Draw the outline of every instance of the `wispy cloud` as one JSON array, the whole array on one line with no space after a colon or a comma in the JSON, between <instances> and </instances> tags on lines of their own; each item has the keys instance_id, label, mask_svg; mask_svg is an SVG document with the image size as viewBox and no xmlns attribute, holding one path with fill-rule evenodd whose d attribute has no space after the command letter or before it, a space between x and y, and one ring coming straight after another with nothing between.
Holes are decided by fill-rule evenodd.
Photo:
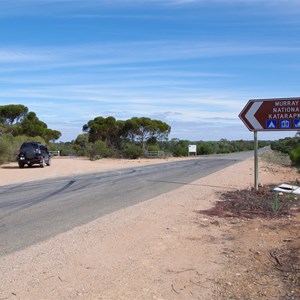
<instances>
[{"instance_id":1,"label":"wispy cloud","mask_svg":"<svg viewBox=\"0 0 300 300\"><path fill-rule=\"evenodd\" d=\"M38 49L36 49L38 53L32 53L32 49L24 49L24 50L17 48L19 49L13 48L0 48L0 63L17 63L21 62L25 63L30 62L38 62L48 60L49 56L44 52L44 53Z\"/></svg>"},{"instance_id":2,"label":"wispy cloud","mask_svg":"<svg viewBox=\"0 0 300 300\"><path fill-rule=\"evenodd\" d=\"M184 6L189 7L194 6L219 5L221 4L225 6L240 5L245 6L254 5L267 6L273 9L286 9L298 7L300 6L300 4L298 0L247 0L141 0L89 0L42 0L0 0L0 16L19 15L48 15L55 12L58 17L62 15L69 15L89 17L96 16L104 8L110 9L112 8L120 10L125 9L126 11L129 7L132 9L136 8L155 7L180 7ZM78 15L78 10L81 13Z\"/></svg>"},{"instance_id":3,"label":"wispy cloud","mask_svg":"<svg viewBox=\"0 0 300 300\"><path fill-rule=\"evenodd\" d=\"M283 46L272 42L268 43L264 42L260 42L253 45L250 41L248 44L228 41L210 42L203 42L188 40L179 40L177 41L169 40L163 41L152 41L113 43L104 43L100 45L95 44L83 45L76 45L64 47L32 47L27 49L23 47L23 51L18 48L0 48L0 63L28 63L37 62L32 64L32 68L58 68L88 66L99 66L138 63L156 62L214 57L273 54L296 53L300 52L300 46L296 41L292 44Z\"/></svg>"}]
</instances>

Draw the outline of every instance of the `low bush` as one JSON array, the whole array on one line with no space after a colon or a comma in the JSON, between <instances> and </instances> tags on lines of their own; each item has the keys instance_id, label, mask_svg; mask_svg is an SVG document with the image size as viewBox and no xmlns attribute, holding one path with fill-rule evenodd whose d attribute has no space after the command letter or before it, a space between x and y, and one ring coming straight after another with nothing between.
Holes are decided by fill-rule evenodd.
<instances>
[{"instance_id":1,"label":"low bush","mask_svg":"<svg viewBox=\"0 0 300 300\"><path fill-rule=\"evenodd\" d=\"M1 138L0 139L0 164L2 164L9 161L9 144L5 139Z\"/></svg>"},{"instance_id":2,"label":"low bush","mask_svg":"<svg viewBox=\"0 0 300 300\"><path fill-rule=\"evenodd\" d=\"M289 138L280 139L271 143L271 149L274 150L279 151L283 153L289 154L298 146L300 141L299 137L293 137L295 138L287 137Z\"/></svg>"},{"instance_id":3,"label":"low bush","mask_svg":"<svg viewBox=\"0 0 300 300\"><path fill-rule=\"evenodd\" d=\"M92 160L96 160L101 158L110 157L114 156L115 152L113 149L107 147L105 143L104 142L99 140L94 143L89 143L88 146L88 150L89 158Z\"/></svg>"},{"instance_id":4,"label":"low bush","mask_svg":"<svg viewBox=\"0 0 300 300\"><path fill-rule=\"evenodd\" d=\"M290 156L290 158L293 164L294 165L299 168L300 166L300 143L295 149L291 151Z\"/></svg>"},{"instance_id":5,"label":"low bush","mask_svg":"<svg viewBox=\"0 0 300 300\"><path fill-rule=\"evenodd\" d=\"M127 145L123 151L123 153L124 157L132 159L136 159L143 156L144 155L144 151L143 151L142 147L141 147L137 145Z\"/></svg>"}]
</instances>

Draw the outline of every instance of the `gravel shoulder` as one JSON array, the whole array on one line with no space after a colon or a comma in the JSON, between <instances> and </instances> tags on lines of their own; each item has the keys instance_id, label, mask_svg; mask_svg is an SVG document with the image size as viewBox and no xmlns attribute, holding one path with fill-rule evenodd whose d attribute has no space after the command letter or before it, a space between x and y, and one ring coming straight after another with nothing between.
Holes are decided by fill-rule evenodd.
<instances>
[{"instance_id":1,"label":"gravel shoulder","mask_svg":"<svg viewBox=\"0 0 300 300\"><path fill-rule=\"evenodd\" d=\"M253 187L253 159L248 159L163 195L105 216L85 225L58 235L46 241L23 250L0 258L0 299L171 299L276 299L286 289L278 277L269 275L269 269L274 265L268 252L285 239L295 239L290 232L281 232L282 224L275 230L270 230L280 221L255 219L221 218L200 214L199 211L211 208L224 191ZM0 185L32 180L34 176L54 177L87 172L103 171L138 165L163 162L152 160L128 161L102 160L94 162L74 159L54 159L51 167L19 170L16 164L3 165L0 169ZM300 176L288 168L267 164L260 161L259 182L264 184L290 182ZM297 215L289 217L288 221L299 226L299 219Z\"/></svg>"}]
</instances>

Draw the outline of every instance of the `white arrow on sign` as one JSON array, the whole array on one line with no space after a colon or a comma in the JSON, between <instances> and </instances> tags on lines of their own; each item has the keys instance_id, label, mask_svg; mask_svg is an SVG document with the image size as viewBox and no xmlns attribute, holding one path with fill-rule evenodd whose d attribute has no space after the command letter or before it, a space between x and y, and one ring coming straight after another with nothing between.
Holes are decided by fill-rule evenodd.
<instances>
[{"instance_id":1,"label":"white arrow on sign","mask_svg":"<svg viewBox=\"0 0 300 300\"><path fill-rule=\"evenodd\" d=\"M262 104L264 102L260 101L256 101L258 102L253 102L253 103L249 110L246 114L245 117L250 123L253 127L253 128L257 130L258 129L263 129L263 128L259 122L257 120L254 115L258 110Z\"/></svg>"}]
</instances>

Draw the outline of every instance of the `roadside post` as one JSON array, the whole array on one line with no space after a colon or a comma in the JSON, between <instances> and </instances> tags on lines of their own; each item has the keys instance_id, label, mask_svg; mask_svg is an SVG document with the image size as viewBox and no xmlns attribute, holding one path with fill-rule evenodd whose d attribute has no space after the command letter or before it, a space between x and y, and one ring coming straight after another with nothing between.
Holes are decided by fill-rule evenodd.
<instances>
[{"instance_id":1,"label":"roadside post","mask_svg":"<svg viewBox=\"0 0 300 300\"><path fill-rule=\"evenodd\" d=\"M255 190L258 190L258 135L257 131L254 131L254 184Z\"/></svg>"},{"instance_id":2,"label":"roadside post","mask_svg":"<svg viewBox=\"0 0 300 300\"><path fill-rule=\"evenodd\" d=\"M256 191L258 188L258 131L300 131L300 97L296 98L285 98L263 99L249 100L248 102L239 115L239 117L250 131L254 131L254 184Z\"/></svg>"}]
</instances>

